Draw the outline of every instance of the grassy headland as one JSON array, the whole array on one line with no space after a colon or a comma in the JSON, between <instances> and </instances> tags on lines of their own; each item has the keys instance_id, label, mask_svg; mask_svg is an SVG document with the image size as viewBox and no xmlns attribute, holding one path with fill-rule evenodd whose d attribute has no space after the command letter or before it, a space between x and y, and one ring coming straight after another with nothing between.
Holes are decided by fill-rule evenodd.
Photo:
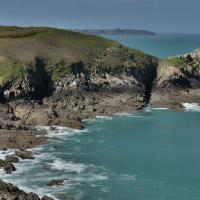
<instances>
[{"instance_id":1,"label":"grassy headland","mask_svg":"<svg viewBox=\"0 0 200 200\"><path fill-rule=\"evenodd\" d=\"M139 51L131 49L111 40L96 36L87 35L70 31L52 28L40 27L30 27L26 28L14 27L8 27L0 26L0 86L8 80L13 80L21 76L21 72L25 73L29 72L40 62L53 80L58 80L65 75L72 73L73 69L73 66L77 66L79 70L85 71L96 72L98 67L110 69L114 68L133 67L143 66L151 62L151 57Z\"/></svg>"}]
</instances>

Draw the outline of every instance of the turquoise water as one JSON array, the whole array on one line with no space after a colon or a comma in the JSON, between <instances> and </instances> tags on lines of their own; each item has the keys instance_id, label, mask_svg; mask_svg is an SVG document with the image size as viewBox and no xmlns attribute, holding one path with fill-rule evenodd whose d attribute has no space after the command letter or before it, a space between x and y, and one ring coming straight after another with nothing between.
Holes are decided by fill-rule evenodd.
<instances>
[{"instance_id":1,"label":"turquoise water","mask_svg":"<svg viewBox=\"0 0 200 200\"><path fill-rule=\"evenodd\" d=\"M41 195L47 193L55 197L60 198L65 194L70 194L74 199L89 200L195 200L199 200L200 196L200 126L200 112L185 112L181 113L164 110L147 109L137 113L123 115L110 118L100 118L86 122L88 128L83 131L78 131L67 129L62 129L57 132L49 132L50 136L56 136L61 139L56 141L34 151L38 155L34 161L25 161L19 165L24 166L11 176L4 176L5 180L10 180L25 189L34 191ZM64 186L50 188L45 185L52 179L65 179Z\"/></svg>"},{"instance_id":2,"label":"turquoise water","mask_svg":"<svg viewBox=\"0 0 200 200\"><path fill-rule=\"evenodd\" d=\"M160 58L166 58L166 57L178 55L188 53L196 49L200 49L200 34L159 34L155 36L136 36L116 35L107 35L108 38L113 39L133 48L135 48L143 51L149 54L156 56Z\"/></svg>"}]
</instances>

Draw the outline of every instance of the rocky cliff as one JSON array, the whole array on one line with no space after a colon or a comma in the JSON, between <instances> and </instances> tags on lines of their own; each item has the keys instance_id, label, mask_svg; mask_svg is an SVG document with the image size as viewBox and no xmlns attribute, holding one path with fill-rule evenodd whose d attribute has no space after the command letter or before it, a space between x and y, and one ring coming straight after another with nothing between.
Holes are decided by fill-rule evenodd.
<instances>
[{"instance_id":1,"label":"rocky cliff","mask_svg":"<svg viewBox=\"0 0 200 200\"><path fill-rule=\"evenodd\" d=\"M197 50L192 53L163 60L159 64L157 70L157 76L152 90L150 103L154 106L160 107L161 106L177 109L181 109L183 103L200 103L200 50Z\"/></svg>"},{"instance_id":2,"label":"rocky cliff","mask_svg":"<svg viewBox=\"0 0 200 200\"><path fill-rule=\"evenodd\" d=\"M11 112L16 120L20 120L28 124L55 125L67 126L81 128L81 119L98 115L108 115L117 112L131 111L145 106L148 102L150 97L149 95L156 72L157 63L158 59L133 49L124 46L116 42L99 37L93 36L62 30L47 28L31 28L1 27L0 32L0 102L9 105Z\"/></svg>"}]
</instances>

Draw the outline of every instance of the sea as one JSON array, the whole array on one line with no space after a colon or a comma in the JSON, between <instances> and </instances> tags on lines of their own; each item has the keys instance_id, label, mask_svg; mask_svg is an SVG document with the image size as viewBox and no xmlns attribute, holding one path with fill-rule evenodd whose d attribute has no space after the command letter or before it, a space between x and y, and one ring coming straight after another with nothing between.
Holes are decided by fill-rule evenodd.
<instances>
[{"instance_id":1,"label":"sea","mask_svg":"<svg viewBox=\"0 0 200 200\"><path fill-rule=\"evenodd\" d=\"M190 103L184 102L185 112L177 112L171 111L165 108L156 108L148 107L138 112L122 113L117 113L111 117L105 116L98 116L94 119L89 119L85 121L85 130L77 130L61 127L56 127L55 131L47 127L38 126L37 129L46 129L50 138L49 144L33 149L36 158L30 161L26 160L22 161L16 165L17 171L11 175L7 175L0 171L0 179L10 182L27 191L36 193L41 196L46 195L62 200L66 199L75 200L200 200L200 106L194 103ZM200 35L196 34L192 35L180 34L160 34L156 36L106 36L127 45L139 49L149 54L163 58L180 54L184 54L200 47ZM63 185L51 187L47 186L48 182L54 179L60 179L64 180ZM6 157L4 153L0 151L0 158ZM7 153L12 154L14 150L8 150ZM55 137L59 138L58 140L50 139Z\"/></svg>"}]
</instances>

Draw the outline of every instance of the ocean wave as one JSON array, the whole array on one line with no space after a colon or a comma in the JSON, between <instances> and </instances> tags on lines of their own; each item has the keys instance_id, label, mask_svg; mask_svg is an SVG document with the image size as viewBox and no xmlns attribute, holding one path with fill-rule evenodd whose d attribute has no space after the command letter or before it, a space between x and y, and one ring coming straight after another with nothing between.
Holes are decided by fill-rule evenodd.
<instances>
[{"instance_id":1,"label":"ocean wave","mask_svg":"<svg viewBox=\"0 0 200 200\"><path fill-rule=\"evenodd\" d=\"M108 120L112 120L112 117L108 116L96 116L96 119Z\"/></svg>"},{"instance_id":2,"label":"ocean wave","mask_svg":"<svg viewBox=\"0 0 200 200\"><path fill-rule=\"evenodd\" d=\"M200 106L196 103L185 103L181 104L185 107L185 111L191 111L196 112L200 112Z\"/></svg>"},{"instance_id":3,"label":"ocean wave","mask_svg":"<svg viewBox=\"0 0 200 200\"><path fill-rule=\"evenodd\" d=\"M154 110L168 110L168 108L162 107L157 107L159 108L153 107L151 108Z\"/></svg>"},{"instance_id":4,"label":"ocean wave","mask_svg":"<svg viewBox=\"0 0 200 200\"><path fill-rule=\"evenodd\" d=\"M0 151L0 159L4 160L7 155L13 155L15 153L15 149L8 149L5 151Z\"/></svg>"},{"instance_id":5,"label":"ocean wave","mask_svg":"<svg viewBox=\"0 0 200 200\"><path fill-rule=\"evenodd\" d=\"M87 129L81 130L77 129L73 129L65 127L55 126L37 126L35 127L39 130L46 130L49 138L53 138L55 137L57 138L70 137L77 134L79 135L83 133L88 131Z\"/></svg>"},{"instance_id":6,"label":"ocean wave","mask_svg":"<svg viewBox=\"0 0 200 200\"><path fill-rule=\"evenodd\" d=\"M145 113L146 112L152 112L154 110L168 110L168 108L162 107L153 107L149 106L143 109Z\"/></svg>"},{"instance_id":7,"label":"ocean wave","mask_svg":"<svg viewBox=\"0 0 200 200\"><path fill-rule=\"evenodd\" d=\"M134 115L130 113L122 112L120 113L115 113L114 115L118 117L133 117Z\"/></svg>"},{"instance_id":8,"label":"ocean wave","mask_svg":"<svg viewBox=\"0 0 200 200\"><path fill-rule=\"evenodd\" d=\"M80 174L79 176L70 178L70 177L65 180L64 179L64 184L69 186L70 185L72 186L84 184L95 184L95 183L100 181L104 181L108 179L108 176L99 174L91 173L87 174L81 176Z\"/></svg>"},{"instance_id":9,"label":"ocean wave","mask_svg":"<svg viewBox=\"0 0 200 200\"><path fill-rule=\"evenodd\" d=\"M84 172L87 167L85 164L72 162L72 161L67 162L63 160L59 159L55 160L52 164L51 162L50 167L52 170L64 171L68 173L75 172L80 174L80 173Z\"/></svg>"}]
</instances>

